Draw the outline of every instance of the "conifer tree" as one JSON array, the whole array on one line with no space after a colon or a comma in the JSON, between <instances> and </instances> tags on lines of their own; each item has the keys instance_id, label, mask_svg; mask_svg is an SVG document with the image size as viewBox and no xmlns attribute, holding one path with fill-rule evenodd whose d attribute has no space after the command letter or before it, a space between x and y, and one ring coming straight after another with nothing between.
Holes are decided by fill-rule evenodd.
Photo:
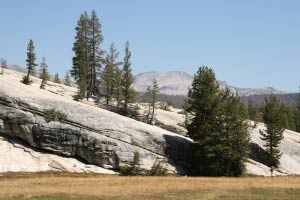
<instances>
[{"instance_id":1,"label":"conifer tree","mask_svg":"<svg viewBox=\"0 0 300 200\"><path fill-rule=\"evenodd\" d=\"M48 65L47 65L45 57L43 57L40 68L40 73L39 78L42 79L40 87L41 89L45 89L45 86L47 82L50 78L50 76L48 72Z\"/></svg>"},{"instance_id":2,"label":"conifer tree","mask_svg":"<svg viewBox=\"0 0 300 200\"><path fill-rule=\"evenodd\" d=\"M279 160L281 156L281 151L280 153L279 145L281 141L283 138L284 124L283 120L282 115L283 112L279 103L277 99L273 94L269 98L265 98L265 104L263 110L263 120L266 126L266 130L260 130L261 138L265 143L266 150L267 154L267 160L266 162L269 167L278 167L278 166L280 162Z\"/></svg>"},{"instance_id":3,"label":"conifer tree","mask_svg":"<svg viewBox=\"0 0 300 200\"><path fill-rule=\"evenodd\" d=\"M117 102L118 107L120 105L122 98L123 100L122 87L122 75L123 73L121 69L117 68L115 72L115 78L114 76L115 82L114 96Z\"/></svg>"},{"instance_id":4,"label":"conifer tree","mask_svg":"<svg viewBox=\"0 0 300 200\"><path fill-rule=\"evenodd\" d=\"M247 122L246 120L247 112L239 97L231 93L229 89L221 91L212 69L205 66L198 69L193 81L192 88L189 90L187 104L187 111L191 121L187 126L188 131L187 135L195 141L196 145L194 152L194 165L198 173L202 175L207 175L238 176L242 174L244 170L244 163L248 157L249 147L249 136Z\"/></svg>"},{"instance_id":5,"label":"conifer tree","mask_svg":"<svg viewBox=\"0 0 300 200\"><path fill-rule=\"evenodd\" d=\"M295 126L295 130L298 132L300 132L300 88L299 86L299 91L298 91L296 104L294 116Z\"/></svg>"},{"instance_id":6,"label":"conifer tree","mask_svg":"<svg viewBox=\"0 0 300 200\"><path fill-rule=\"evenodd\" d=\"M296 128L295 121L294 111L292 107L288 105L286 105L282 103L281 104L281 110L283 111L282 115L284 126L284 128L294 131L295 131Z\"/></svg>"},{"instance_id":7,"label":"conifer tree","mask_svg":"<svg viewBox=\"0 0 300 200\"><path fill-rule=\"evenodd\" d=\"M89 44L89 17L87 13L88 12L84 12L80 17L79 21L77 23L77 27L75 28L76 32L75 41L73 45L73 50L75 54L73 58L73 67L71 71L71 74L74 78L77 83L79 88L78 95L78 99L81 99L87 97L88 83L88 74L90 63L90 57L89 51L90 53Z\"/></svg>"},{"instance_id":8,"label":"conifer tree","mask_svg":"<svg viewBox=\"0 0 300 200\"><path fill-rule=\"evenodd\" d=\"M150 124L154 123L153 122L154 117L155 113L155 107L157 100L158 102L159 96L159 87L157 82L155 78L153 81L153 83L151 91L151 103L152 111L150 120Z\"/></svg>"},{"instance_id":9,"label":"conifer tree","mask_svg":"<svg viewBox=\"0 0 300 200\"><path fill-rule=\"evenodd\" d=\"M40 65L40 73L39 78L43 80L44 80L44 79L48 81L50 80L50 76L48 70L48 66L46 62L46 58L44 57L43 56L42 61Z\"/></svg>"},{"instance_id":10,"label":"conifer tree","mask_svg":"<svg viewBox=\"0 0 300 200\"><path fill-rule=\"evenodd\" d=\"M114 44L113 42L110 46L110 48L108 54L106 55L105 62L105 66L103 71L101 75L102 81L102 87L104 91L106 100L106 103L109 104L109 102L115 93L116 81L116 75L118 70L118 66L122 64L122 63L117 61L118 56L119 54L116 49Z\"/></svg>"},{"instance_id":11,"label":"conifer tree","mask_svg":"<svg viewBox=\"0 0 300 200\"><path fill-rule=\"evenodd\" d=\"M195 159L194 165L198 173L202 175L222 175L223 171L222 154L223 156L222 142L222 138L220 130L220 124L218 120L221 119L220 108L220 92L219 85L215 77L215 75L212 69L205 66L199 68L194 78L191 88L188 93L189 113L192 117L191 123L187 126L188 136L194 140L197 146L194 153Z\"/></svg>"},{"instance_id":12,"label":"conifer tree","mask_svg":"<svg viewBox=\"0 0 300 200\"><path fill-rule=\"evenodd\" d=\"M64 84L67 86L71 87L72 85L71 79L70 78L69 71L67 71L64 79Z\"/></svg>"},{"instance_id":13,"label":"conifer tree","mask_svg":"<svg viewBox=\"0 0 300 200\"><path fill-rule=\"evenodd\" d=\"M54 82L60 84L61 84L60 77L59 79L59 75L60 74L56 73L54 78Z\"/></svg>"},{"instance_id":14,"label":"conifer tree","mask_svg":"<svg viewBox=\"0 0 300 200\"><path fill-rule=\"evenodd\" d=\"M71 71L71 75L73 76L79 87L79 91L78 96L79 99L86 98L97 93L99 88L97 88L98 82L97 77L100 72L101 64L104 61L102 57L104 52L100 49L100 45L103 41L103 37L101 31L101 25L95 11L92 11L91 17L85 12L81 15L76 28L75 27L76 32L75 41L73 45L73 50L75 54L73 58L73 67Z\"/></svg>"},{"instance_id":15,"label":"conifer tree","mask_svg":"<svg viewBox=\"0 0 300 200\"><path fill-rule=\"evenodd\" d=\"M148 86L146 91L145 94L146 101L148 104L148 110L146 118L147 119L147 123L150 123L151 111L151 98L152 90L150 86Z\"/></svg>"},{"instance_id":16,"label":"conifer tree","mask_svg":"<svg viewBox=\"0 0 300 200\"><path fill-rule=\"evenodd\" d=\"M25 84L29 85L31 83L30 79L30 75L34 75L35 71L35 67L38 65L35 63L36 59L34 49L34 44L32 40L30 38L29 44L28 42L27 53L27 60L26 58L27 66L27 75L23 77L22 83L23 82Z\"/></svg>"},{"instance_id":17,"label":"conifer tree","mask_svg":"<svg viewBox=\"0 0 300 200\"><path fill-rule=\"evenodd\" d=\"M125 48L125 56L123 64L123 69L122 86L122 90L124 101L124 111L126 116L128 113L128 103L132 103L135 97L135 92L133 88L132 89L133 78L131 64L131 60L130 62L131 56L131 52L129 49L129 42L127 42Z\"/></svg>"},{"instance_id":18,"label":"conifer tree","mask_svg":"<svg viewBox=\"0 0 300 200\"><path fill-rule=\"evenodd\" d=\"M101 68L101 62L103 62L102 54L105 52L100 49L100 45L103 41L103 37L101 31L101 25L97 16L96 12L93 10L88 24L89 34L89 39L90 51L89 56L90 60L90 64L87 77L88 81L88 96L94 95L97 91L97 75L98 75Z\"/></svg>"},{"instance_id":19,"label":"conifer tree","mask_svg":"<svg viewBox=\"0 0 300 200\"><path fill-rule=\"evenodd\" d=\"M7 68L7 61L5 59L1 58L0 63L1 73L0 74L4 75L2 74L4 74L4 69Z\"/></svg>"},{"instance_id":20,"label":"conifer tree","mask_svg":"<svg viewBox=\"0 0 300 200\"><path fill-rule=\"evenodd\" d=\"M222 143L218 145L222 146L223 151L222 154L223 155L222 159L223 171L224 169L223 175L230 176L241 176L245 169L245 164L244 164L247 160L249 153L250 142L250 138L248 130L247 117L247 112L245 107L241 102L239 97L231 93L228 87L223 93L221 101L221 113L222 113L220 126L221 126L220 132L221 130Z\"/></svg>"}]
</instances>

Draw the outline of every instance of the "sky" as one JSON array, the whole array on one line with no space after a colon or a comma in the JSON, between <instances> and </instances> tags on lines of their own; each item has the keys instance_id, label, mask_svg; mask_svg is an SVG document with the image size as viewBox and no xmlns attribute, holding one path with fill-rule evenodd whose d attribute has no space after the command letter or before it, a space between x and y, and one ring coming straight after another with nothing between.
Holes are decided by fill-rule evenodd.
<instances>
[{"instance_id":1,"label":"sky","mask_svg":"<svg viewBox=\"0 0 300 200\"><path fill-rule=\"evenodd\" d=\"M194 74L200 66L205 65L213 68L218 79L238 87L250 87L254 88L271 86L284 91L298 91L300 80L300 0L125 0L4 0L0 0L0 57L7 59L8 63L26 66L26 50L29 39L33 39L36 48L37 62L40 63L43 56L46 57L50 73L59 73L62 77L72 66L72 47L74 40L76 23L82 12L95 10L101 22L104 41L100 48L106 50L113 41L120 53L120 60L123 61L125 42L129 41L132 54L133 74L150 71L183 71Z\"/></svg>"}]
</instances>

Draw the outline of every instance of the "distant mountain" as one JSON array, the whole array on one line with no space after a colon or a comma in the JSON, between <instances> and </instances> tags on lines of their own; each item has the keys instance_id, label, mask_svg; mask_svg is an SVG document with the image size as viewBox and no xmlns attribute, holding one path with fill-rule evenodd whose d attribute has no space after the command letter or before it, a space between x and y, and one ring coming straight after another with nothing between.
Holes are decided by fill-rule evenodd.
<instances>
[{"instance_id":1,"label":"distant mountain","mask_svg":"<svg viewBox=\"0 0 300 200\"><path fill-rule=\"evenodd\" d=\"M185 72L177 71L172 71L168 72L147 72L141 73L135 76L133 86L137 92L145 92L148 86L151 86L154 78L156 79L160 87L160 93L170 95L187 95L188 89L191 85L193 80L193 76ZM271 87L261 88L240 88L233 86L229 85L224 81L219 81L220 87L223 89L227 87L233 92L239 94L240 96L261 95L274 93L272 94L284 94L288 92L281 91L277 90Z\"/></svg>"}]
</instances>

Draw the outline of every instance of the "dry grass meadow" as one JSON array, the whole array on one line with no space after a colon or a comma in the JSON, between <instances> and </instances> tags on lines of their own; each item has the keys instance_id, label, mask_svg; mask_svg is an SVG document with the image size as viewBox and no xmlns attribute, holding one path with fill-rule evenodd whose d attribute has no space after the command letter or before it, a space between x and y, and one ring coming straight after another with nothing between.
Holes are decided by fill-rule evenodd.
<instances>
[{"instance_id":1,"label":"dry grass meadow","mask_svg":"<svg viewBox=\"0 0 300 200\"><path fill-rule=\"evenodd\" d=\"M300 177L279 177L275 179L259 177L227 178L184 177L125 177L110 175L95 175L73 174L41 173L43 174L7 174L0 176L0 200L28 199L29 200L66 200L68 199L77 200L152 200L156 199L163 200L209 200L279 200L300 200Z\"/></svg>"}]
</instances>

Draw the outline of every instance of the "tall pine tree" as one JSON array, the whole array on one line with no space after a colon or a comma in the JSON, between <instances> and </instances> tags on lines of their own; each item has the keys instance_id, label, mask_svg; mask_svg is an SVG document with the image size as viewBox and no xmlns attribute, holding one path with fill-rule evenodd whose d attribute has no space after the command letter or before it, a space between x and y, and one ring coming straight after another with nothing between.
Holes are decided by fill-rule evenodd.
<instances>
[{"instance_id":1,"label":"tall pine tree","mask_svg":"<svg viewBox=\"0 0 300 200\"><path fill-rule=\"evenodd\" d=\"M75 54L73 58L73 67L71 71L71 74L74 78L77 83L79 88L78 95L78 99L82 99L86 97L87 97L88 83L88 74L90 63L90 58L89 51L90 53L89 44L89 17L86 11L83 15L82 13L75 29L76 31L75 41L73 45L73 50Z\"/></svg>"},{"instance_id":2,"label":"tall pine tree","mask_svg":"<svg viewBox=\"0 0 300 200\"><path fill-rule=\"evenodd\" d=\"M155 114L156 103L159 99L159 86L155 78L153 81L153 83L151 91L151 103L152 111L150 120L150 124L153 124L153 122Z\"/></svg>"},{"instance_id":3,"label":"tall pine tree","mask_svg":"<svg viewBox=\"0 0 300 200\"><path fill-rule=\"evenodd\" d=\"M110 46L109 52L107 54L105 60L105 66L101 75L102 81L102 86L101 86L104 92L105 97L106 99L106 103L109 104L109 102L115 93L116 81L117 80L116 77L118 69L120 69L117 67L123 63L117 61L119 54L116 49L114 44L113 42Z\"/></svg>"},{"instance_id":4,"label":"tall pine tree","mask_svg":"<svg viewBox=\"0 0 300 200\"><path fill-rule=\"evenodd\" d=\"M250 146L250 138L248 130L247 117L247 112L245 106L241 102L239 97L231 93L229 89L226 89L222 96L221 103L221 114L222 112L220 127L222 141L221 145L223 150L222 155L222 159L223 175L230 176L241 176L245 169L245 163L248 158Z\"/></svg>"},{"instance_id":5,"label":"tall pine tree","mask_svg":"<svg viewBox=\"0 0 300 200\"><path fill-rule=\"evenodd\" d=\"M122 86L122 90L124 101L124 111L126 116L128 113L128 103L132 103L135 97L135 92L133 88L132 89L133 78L131 64L131 60L130 62L131 56L131 52L129 49L129 42L127 42L125 48L125 55L123 65L123 69Z\"/></svg>"},{"instance_id":6,"label":"tall pine tree","mask_svg":"<svg viewBox=\"0 0 300 200\"><path fill-rule=\"evenodd\" d=\"M31 38L28 44L27 51L27 60L26 58L27 65L27 75L23 77L22 83L29 85L31 83L30 76L35 74L35 67L38 65L34 62L36 61L36 56L34 50L34 44Z\"/></svg>"},{"instance_id":7,"label":"tall pine tree","mask_svg":"<svg viewBox=\"0 0 300 200\"><path fill-rule=\"evenodd\" d=\"M215 77L215 75L212 69L205 66L199 68L194 78L191 88L188 93L188 102L189 106L188 111L192 118L191 123L187 125L188 136L194 140L197 146L194 152L194 165L198 173L202 175L222 175L223 170L222 163L222 156L223 150L221 145L222 137L221 137L219 120L221 116L219 112L220 106L220 92L219 85Z\"/></svg>"},{"instance_id":8,"label":"tall pine tree","mask_svg":"<svg viewBox=\"0 0 300 200\"><path fill-rule=\"evenodd\" d=\"M101 31L101 25L97 16L96 12L93 9L88 25L89 33L89 37L90 53L89 51L90 65L88 71L87 79L88 83L88 89L87 87L88 92L88 96L94 95L98 93L97 82L97 76L100 72L101 66L101 62L103 62L103 58L102 58L104 51L100 49L100 46L103 41L103 37Z\"/></svg>"},{"instance_id":9,"label":"tall pine tree","mask_svg":"<svg viewBox=\"0 0 300 200\"><path fill-rule=\"evenodd\" d=\"M260 130L261 138L265 143L266 150L267 154L267 160L266 162L269 167L277 167L280 163L281 151L280 153L279 145L282 139L283 139L284 123L282 116L283 112L281 108L280 104L276 97L272 94L269 98L265 98L265 104L263 108L263 120L266 126L266 130Z\"/></svg>"}]
</instances>

